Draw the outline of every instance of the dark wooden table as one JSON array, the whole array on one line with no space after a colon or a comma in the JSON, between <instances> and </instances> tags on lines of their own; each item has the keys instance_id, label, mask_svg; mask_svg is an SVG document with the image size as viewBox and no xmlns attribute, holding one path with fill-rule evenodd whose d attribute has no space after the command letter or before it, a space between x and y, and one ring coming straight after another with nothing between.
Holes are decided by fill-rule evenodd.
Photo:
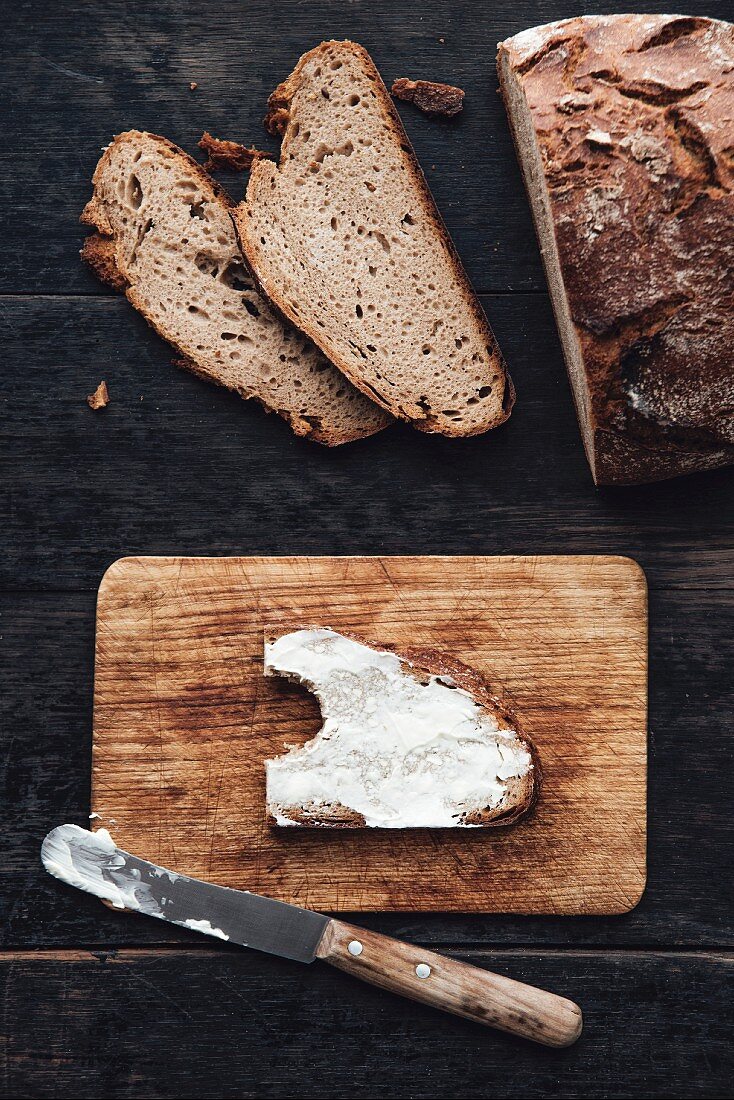
<instances>
[{"instance_id":1,"label":"dark wooden table","mask_svg":"<svg viewBox=\"0 0 734 1100\"><path fill-rule=\"evenodd\" d=\"M0 181L5 244L0 272L3 373L2 752L2 1095L14 1097L718 1097L731 1093L731 911L732 541L734 478L731 469L627 491L595 491L585 463L526 202L495 84L494 43L524 27L596 8L562 3L379 0L303 3L293 0L109 0L97 3L7 2L2 26L4 127ZM39 839L57 822L85 822L88 814L95 593L105 567L124 554L359 553L622 553L637 557L649 577L651 614L649 884L641 904L627 916L601 919L383 915L363 922L556 990L582 1003L587 1027L579 1045L561 1052L532 1047L363 986L318 965L308 968L205 941L151 922L113 914L41 873ZM456 82L467 90L467 109L452 123L432 122L409 107L400 110L441 209L509 362L520 396L510 424L488 437L452 443L400 428L333 452L296 440L280 420L170 367L170 353L123 300L106 292L77 260L83 233L77 221L99 151L113 133L133 126L160 132L192 151L202 131L273 145L259 124L267 95L305 49L328 37L352 37L368 47L386 78L424 76ZM112 398L107 411L93 413L84 399L104 377ZM731 16L730 3L687 3L690 13Z\"/></svg>"}]
</instances>

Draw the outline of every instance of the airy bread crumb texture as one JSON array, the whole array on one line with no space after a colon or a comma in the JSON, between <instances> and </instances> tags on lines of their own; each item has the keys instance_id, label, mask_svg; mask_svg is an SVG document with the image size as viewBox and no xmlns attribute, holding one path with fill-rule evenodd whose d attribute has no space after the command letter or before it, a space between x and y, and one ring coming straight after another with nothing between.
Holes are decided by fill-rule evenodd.
<instances>
[{"instance_id":1,"label":"airy bread crumb texture","mask_svg":"<svg viewBox=\"0 0 734 1100\"><path fill-rule=\"evenodd\" d=\"M502 423L508 416L515 396L496 343L439 215L389 95L367 52L352 42L327 42L302 57L292 75L270 96L269 129L284 134L279 165L261 161L253 166L245 203L238 206L235 217L242 246L263 289L289 319L307 333L355 384L390 412L422 430L453 436L473 435Z\"/></svg>"},{"instance_id":2,"label":"airy bread crumb texture","mask_svg":"<svg viewBox=\"0 0 734 1100\"><path fill-rule=\"evenodd\" d=\"M104 152L94 176L94 194L81 219L98 230L85 243L83 255L102 279L121 290L156 330L180 352L186 369L261 403L287 420L296 434L332 445L371 435L387 425L389 417L348 382L303 335L281 320L258 290L237 246L228 197L194 160L164 138L134 130L118 136Z\"/></svg>"}]
</instances>

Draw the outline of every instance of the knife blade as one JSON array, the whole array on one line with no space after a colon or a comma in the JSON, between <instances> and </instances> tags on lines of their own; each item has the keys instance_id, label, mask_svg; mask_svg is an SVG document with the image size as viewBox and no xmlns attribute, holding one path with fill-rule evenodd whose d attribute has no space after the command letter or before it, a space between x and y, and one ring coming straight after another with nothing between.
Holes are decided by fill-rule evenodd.
<instances>
[{"instance_id":1,"label":"knife blade","mask_svg":"<svg viewBox=\"0 0 734 1100\"><path fill-rule=\"evenodd\" d=\"M41 857L45 869L56 878L109 902L115 907L135 911L230 942L305 963L312 963L329 918L321 914L248 892L215 885L165 869L117 848L107 830L88 831L74 825L66 824L51 831L42 842Z\"/></svg>"},{"instance_id":2,"label":"knife blade","mask_svg":"<svg viewBox=\"0 0 734 1100\"><path fill-rule=\"evenodd\" d=\"M374 985L468 1019L554 1047L565 1047L576 1041L582 1030L581 1010L570 1000L494 973L339 920L252 893L218 886L163 868L118 848L106 830L89 831L68 823L51 831L42 842L41 857L46 871L62 881L108 902L117 908L131 910L243 946L308 964L317 958Z\"/></svg>"}]
</instances>

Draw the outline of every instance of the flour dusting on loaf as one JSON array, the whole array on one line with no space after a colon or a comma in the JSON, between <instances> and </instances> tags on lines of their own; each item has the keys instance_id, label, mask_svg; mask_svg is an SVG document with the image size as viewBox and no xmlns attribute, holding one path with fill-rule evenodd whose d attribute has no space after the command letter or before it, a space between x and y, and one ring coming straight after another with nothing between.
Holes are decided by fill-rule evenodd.
<instances>
[{"instance_id":1,"label":"flour dusting on loaf","mask_svg":"<svg viewBox=\"0 0 734 1100\"><path fill-rule=\"evenodd\" d=\"M399 828L492 826L513 821L529 810L536 799L539 777L532 746L477 672L432 650L409 650L402 654L373 646L328 628L307 626L265 642L265 672L299 681L318 697L324 724L314 739L266 763L267 809L273 820L280 826Z\"/></svg>"},{"instance_id":2,"label":"flour dusting on loaf","mask_svg":"<svg viewBox=\"0 0 734 1100\"><path fill-rule=\"evenodd\" d=\"M498 74L532 208L589 462L597 483L637 483L734 462L734 26L704 17L641 15L575 17L525 31L499 44Z\"/></svg>"}]
</instances>

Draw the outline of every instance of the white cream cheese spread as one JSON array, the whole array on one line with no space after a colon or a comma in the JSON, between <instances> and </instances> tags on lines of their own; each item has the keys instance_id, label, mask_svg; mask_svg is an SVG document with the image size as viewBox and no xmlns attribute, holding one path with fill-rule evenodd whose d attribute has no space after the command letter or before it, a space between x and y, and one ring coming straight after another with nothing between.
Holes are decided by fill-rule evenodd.
<instances>
[{"instance_id":1,"label":"white cream cheese spread","mask_svg":"<svg viewBox=\"0 0 734 1100\"><path fill-rule=\"evenodd\" d=\"M363 816L366 826L388 828L456 826L466 810L498 806L507 792L507 780L526 775L533 767L530 753L514 731L500 728L494 715L445 675L416 679L407 662L391 652L379 651L327 628L297 630L265 645L265 672L300 680L318 697L324 723L318 735L304 745L266 763L268 806L278 825L294 825L284 808L338 804Z\"/></svg>"},{"instance_id":2,"label":"white cream cheese spread","mask_svg":"<svg viewBox=\"0 0 734 1100\"><path fill-rule=\"evenodd\" d=\"M124 856L117 848L108 831L103 828L93 832L68 824L54 830L45 840L42 849L42 862L47 871L61 881L109 902L116 908L133 910L153 916L163 916L162 910L148 886L134 877L134 873L127 869Z\"/></svg>"}]
</instances>

